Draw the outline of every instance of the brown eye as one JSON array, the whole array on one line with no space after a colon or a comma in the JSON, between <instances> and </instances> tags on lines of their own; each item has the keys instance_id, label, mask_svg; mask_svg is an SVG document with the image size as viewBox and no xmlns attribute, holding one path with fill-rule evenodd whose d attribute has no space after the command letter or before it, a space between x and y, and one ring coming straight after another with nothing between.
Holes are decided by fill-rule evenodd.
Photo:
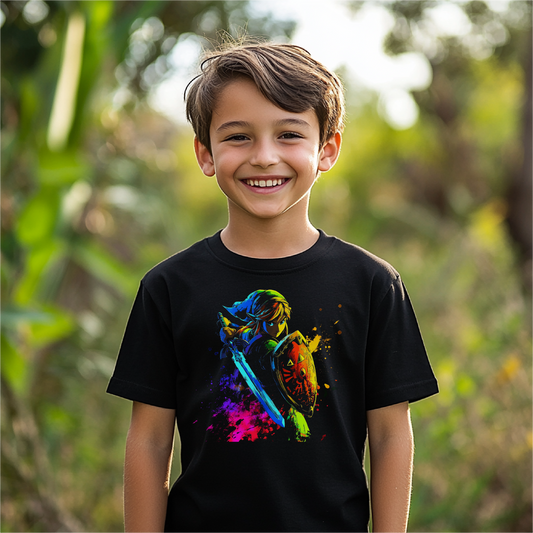
<instances>
[{"instance_id":1,"label":"brown eye","mask_svg":"<svg viewBox=\"0 0 533 533\"><path fill-rule=\"evenodd\" d=\"M227 141L235 141L239 142L248 140L248 137L244 135L240 134L235 134L224 140Z\"/></svg>"},{"instance_id":2,"label":"brown eye","mask_svg":"<svg viewBox=\"0 0 533 533\"><path fill-rule=\"evenodd\" d=\"M303 137L299 134L294 132L287 132L281 135L282 140L283 139L294 139L301 138Z\"/></svg>"}]
</instances>

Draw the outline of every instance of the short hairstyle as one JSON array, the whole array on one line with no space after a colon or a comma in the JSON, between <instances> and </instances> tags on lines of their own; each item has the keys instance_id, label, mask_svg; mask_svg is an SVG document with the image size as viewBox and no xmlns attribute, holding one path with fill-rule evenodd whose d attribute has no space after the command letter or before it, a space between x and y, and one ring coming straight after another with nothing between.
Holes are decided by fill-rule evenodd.
<instances>
[{"instance_id":1,"label":"short hairstyle","mask_svg":"<svg viewBox=\"0 0 533 533\"><path fill-rule=\"evenodd\" d=\"M211 152L211 146L209 133L213 110L217 102L217 97L227 84L243 76L252 80L263 95L275 105L287 111L297 113L314 110L319 121L321 146L337 132L343 132L345 115L343 86L338 77L319 62L313 59L307 50L296 45L280 43L253 43L255 44L233 45L227 48L208 53L201 64L201 73L190 82L186 90L186 114L199 141Z\"/></svg>"}]
</instances>

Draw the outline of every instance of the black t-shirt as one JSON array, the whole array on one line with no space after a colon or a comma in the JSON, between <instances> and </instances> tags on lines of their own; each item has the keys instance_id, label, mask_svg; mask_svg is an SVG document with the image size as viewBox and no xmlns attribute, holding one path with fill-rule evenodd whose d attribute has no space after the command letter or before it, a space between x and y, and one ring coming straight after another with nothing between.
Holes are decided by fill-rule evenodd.
<instances>
[{"instance_id":1,"label":"black t-shirt","mask_svg":"<svg viewBox=\"0 0 533 533\"><path fill-rule=\"evenodd\" d=\"M415 401L439 392L409 299L398 273L390 265L361 248L322 233L311 249L288 258L258 259L239 256L225 248L218 233L161 262L144 277L131 312L114 373L107 391L129 399L175 410L181 442L182 472L169 494L166 531L367 531L369 516L369 499L363 463L367 411L406 401Z\"/></svg>"}]
</instances>

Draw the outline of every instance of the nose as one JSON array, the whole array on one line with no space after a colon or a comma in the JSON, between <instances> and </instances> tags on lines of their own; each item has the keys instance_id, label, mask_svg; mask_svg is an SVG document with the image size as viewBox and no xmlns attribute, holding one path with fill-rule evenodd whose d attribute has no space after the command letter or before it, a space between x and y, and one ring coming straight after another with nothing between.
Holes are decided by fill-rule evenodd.
<instances>
[{"instance_id":1,"label":"nose","mask_svg":"<svg viewBox=\"0 0 533 533\"><path fill-rule=\"evenodd\" d=\"M277 164L279 161L279 157L274 143L268 140L259 140L254 143L253 150L250 159L250 164L261 168L265 168Z\"/></svg>"}]
</instances>

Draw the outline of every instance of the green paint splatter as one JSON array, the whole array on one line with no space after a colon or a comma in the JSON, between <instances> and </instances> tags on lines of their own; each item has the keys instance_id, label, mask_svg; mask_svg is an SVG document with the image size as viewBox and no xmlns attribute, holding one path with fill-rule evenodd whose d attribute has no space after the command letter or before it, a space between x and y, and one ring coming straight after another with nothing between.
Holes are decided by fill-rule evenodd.
<instances>
[{"instance_id":1,"label":"green paint splatter","mask_svg":"<svg viewBox=\"0 0 533 533\"><path fill-rule=\"evenodd\" d=\"M305 418L303 414L291 407L288 414L287 419L291 422L295 429L296 435L296 440L299 442L305 442L311 435L309 427Z\"/></svg>"}]
</instances>

